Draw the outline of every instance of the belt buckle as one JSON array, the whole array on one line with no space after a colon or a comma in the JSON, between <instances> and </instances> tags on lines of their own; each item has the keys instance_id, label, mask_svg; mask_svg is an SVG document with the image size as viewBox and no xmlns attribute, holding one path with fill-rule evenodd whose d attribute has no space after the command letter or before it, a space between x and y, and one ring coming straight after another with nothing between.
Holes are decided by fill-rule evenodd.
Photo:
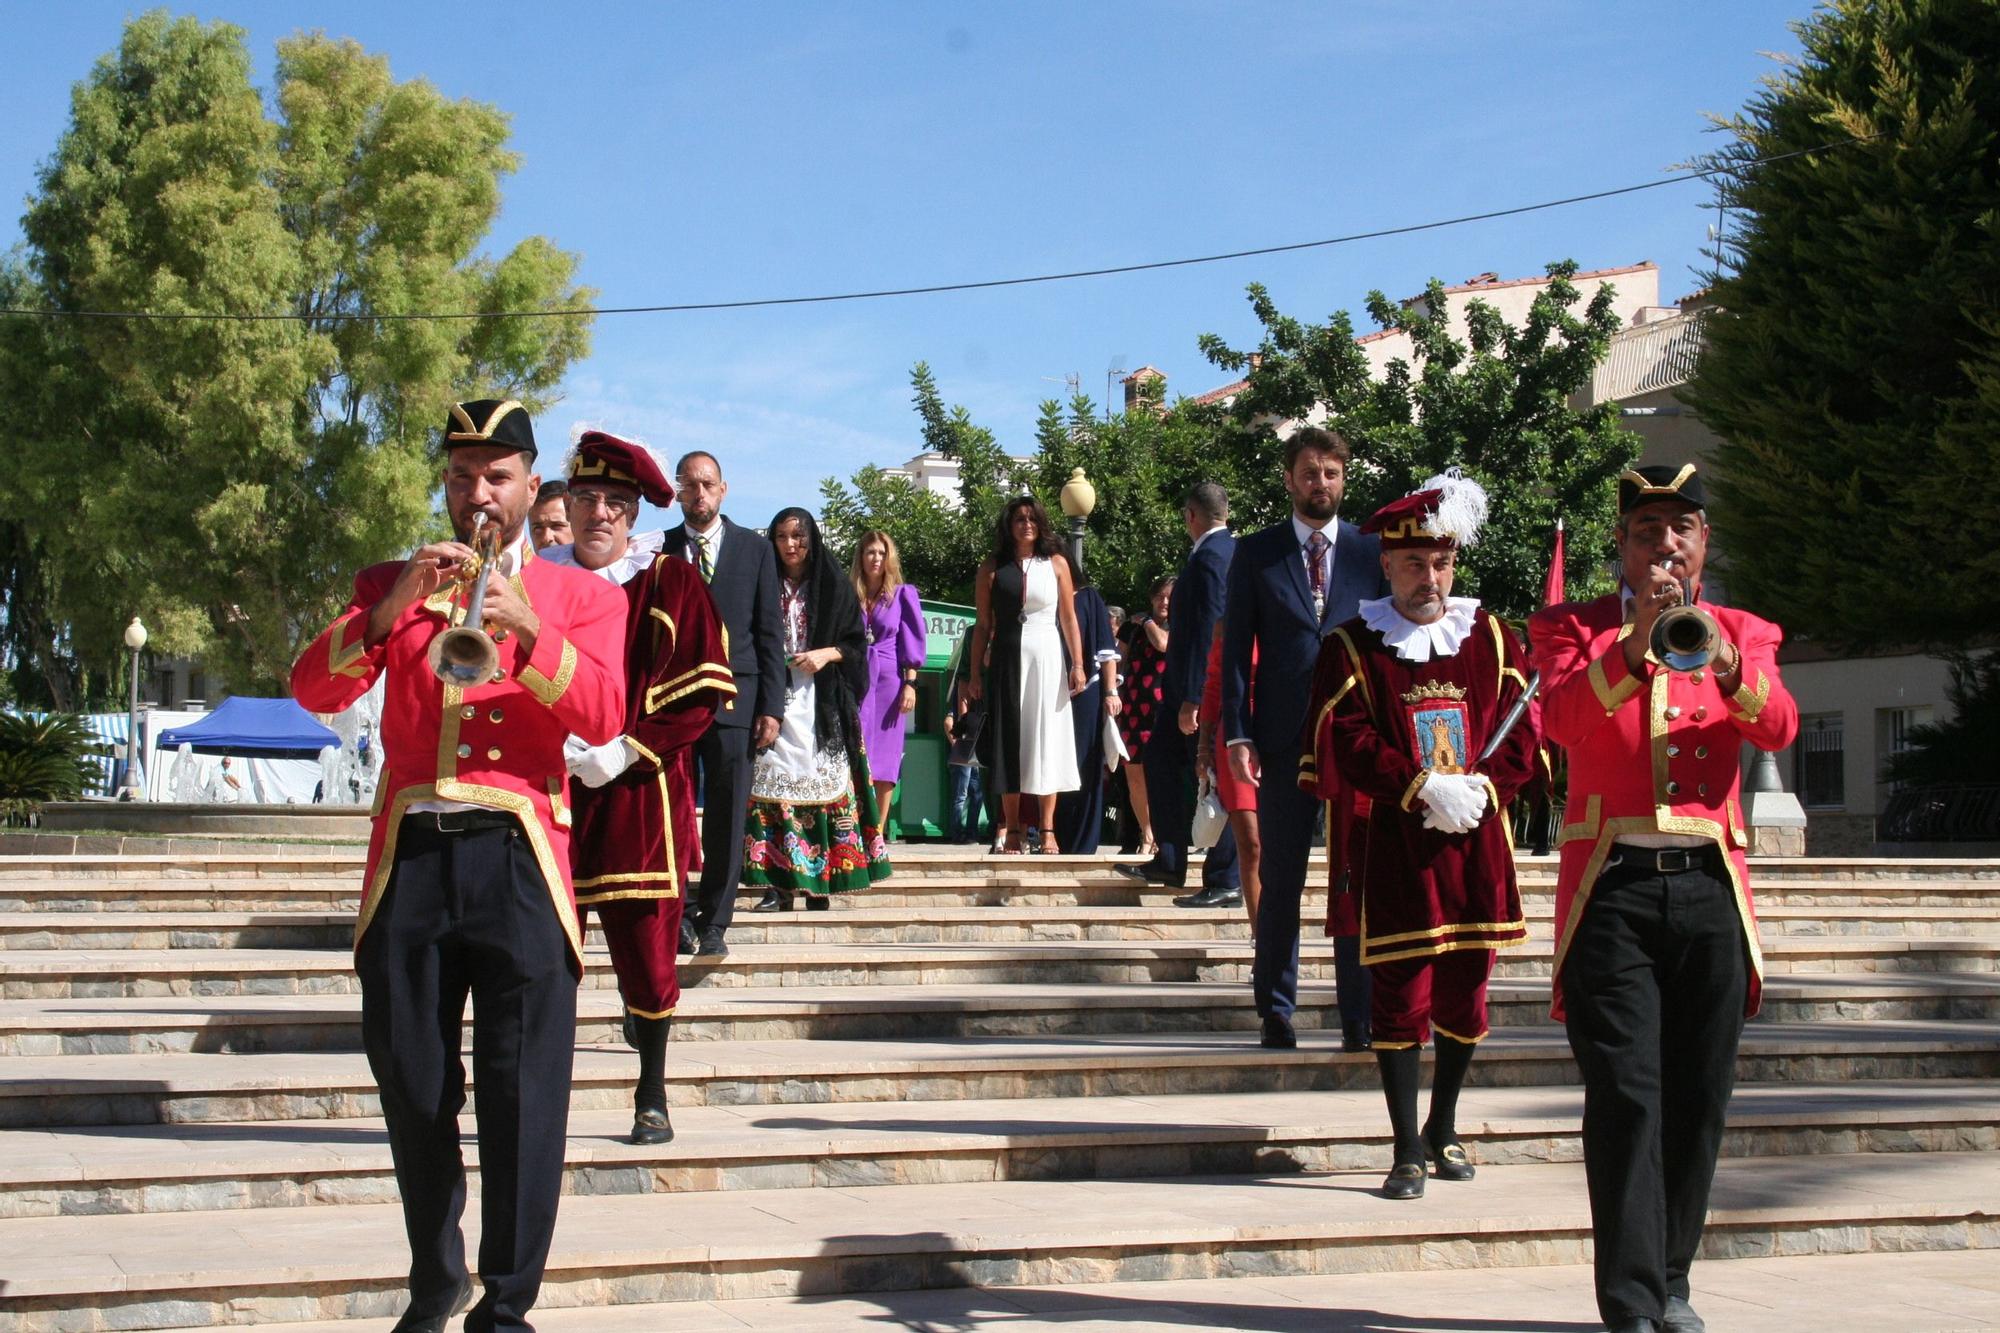
<instances>
[{"instance_id":1,"label":"belt buckle","mask_svg":"<svg viewBox=\"0 0 2000 1333\"><path fill-rule=\"evenodd\" d=\"M1681 873L1695 868L1697 853L1694 849L1680 848L1660 849L1657 855L1657 869L1663 873Z\"/></svg>"}]
</instances>

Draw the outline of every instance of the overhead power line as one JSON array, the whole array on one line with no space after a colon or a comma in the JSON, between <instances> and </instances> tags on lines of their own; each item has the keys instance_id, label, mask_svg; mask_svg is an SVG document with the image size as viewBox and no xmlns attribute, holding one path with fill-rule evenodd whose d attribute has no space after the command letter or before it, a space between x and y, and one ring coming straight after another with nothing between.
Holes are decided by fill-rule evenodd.
<instances>
[{"instance_id":1,"label":"overhead power line","mask_svg":"<svg viewBox=\"0 0 2000 1333\"><path fill-rule=\"evenodd\" d=\"M533 319L700 312L835 303L1025 286L1194 266L1344 245L1441 229L1561 208L1736 173L1751 168L1882 138L1885 134L1849 137L1775 155L1673 173L1654 180L1517 206L1306 241L1250 248L1200 256L1117 265L1035 275L814 295L605 307L463 312L380 313L341 312L306 315L295 313L166 312L135 310L56 310L0 306L0 315L52 318L181 321L279 322L284 321L461 321L491 319Z\"/></svg>"}]
</instances>

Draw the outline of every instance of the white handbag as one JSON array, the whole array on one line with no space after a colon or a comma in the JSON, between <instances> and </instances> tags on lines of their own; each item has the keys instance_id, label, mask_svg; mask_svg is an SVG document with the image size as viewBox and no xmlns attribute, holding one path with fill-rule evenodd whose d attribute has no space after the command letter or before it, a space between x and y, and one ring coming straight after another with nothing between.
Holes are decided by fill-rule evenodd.
<instances>
[{"instance_id":1,"label":"white handbag","mask_svg":"<svg viewBox=\"0 0 2000 1333\"><path fill-rule=\"evenodd\" d=\"M1212 782L1204 780L1192 822L1191 843L1194 848L1207 849L1214 847L1228 826L1228 818Z\"/></svg>"}]
</instances>

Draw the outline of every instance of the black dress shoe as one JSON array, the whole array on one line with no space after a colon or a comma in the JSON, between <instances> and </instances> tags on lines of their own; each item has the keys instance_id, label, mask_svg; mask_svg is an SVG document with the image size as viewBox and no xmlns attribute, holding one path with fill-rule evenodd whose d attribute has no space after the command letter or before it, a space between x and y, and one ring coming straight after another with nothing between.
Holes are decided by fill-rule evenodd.
<instances>
[{"instance_id":1,"label":"black dress shoe","mask_svg":"<svg viewBox=\"0 0 2000 1333\"><path fill-rule=\"evenodd\" d=\"M701 949L700 933L694 924L684 917L680 924L678 947L679 955L698 955Z\"/></svg>"},{"instance_id":2,"label":"black dress shoe","mask_svg":"<svg viewBox=\"0 0 2000 1333\"><path fill-rule=\"evenodd\" d=\"M1641 1316L1607 1325L1608 1333L1659 1333L1660 1323Z\"/></svg>"},{"instance_id":3,"label":"black dress shoe","mask_svg":"<svg viewBox=\"0 0 2000 1333\"><path fill-rule=\"evenodd\" d=\"M807 911L825 911L830 910L831 894L808 894L806 903Z\"/></svg>"},{"instance_id":4,"label":"black dress shoe","mask_svg":"<svg viewBox=\"0 0 2000 1333\"><path fill-rule=\"evenodd\" d=\"M1426 1169L1421 1163L1398 1163L1392 1167L1383 1184L1382 1193L1385 1198L1396 1200L1406 1200L1420 1198L1425 1194Z\"/></svg>"},{"instance_id":5,"label":"black dress shoe","mask_svg":"<svg viewBox=\"0 0 2000 1333\"><path fill-rule=\"evenodd\" d=\"M1685 1298L1670 1295L1667 1299L1661 1326L1665 1333L1705 1333L1705 1322L1693 1309Z\"/></svg>"},{"instance_id":6,"label":"black dress shoe","mask_svg":"<svg viewBox=\"0 0 2000 1333\"><path fill-rule=\"evenodd\" d=\"M628 1142L639 1146L656 1145L670 1142L675 1136L666 1110L647 1107L637 1110Z\"/></svg>"},{"instance_id":7,"label":"black dress shoe","mask_svg":"<svg viewBox=\"0 0 2000 1333\"><path fill-rule=\"evenodd\" d=\"M407 1311L392 1328L391 1333L443 1333L453 1317L465 1310L472 1303L473 1285L469 1276L463 1279L446 1312L429 1316L417 1316Z\"/></svg>"},{"instance_id":8,"label":"black dress shoe","mask_svg":"<svg viewBox=\"0 0 2000 1333\"><path fill-rule=\"evenodd\" d=\"M729 953L722 928L710 927L701 933L699 953L703 956L716 957L726 957Z\"/></svg>"},{"instance_id":9,"label":"black dress shoe","mask_svg":"<svg viewBox=\"0 0 2000 1333\"><path fill-rule=\"evenodd\" d=\"M1297 1047L1297 1039L1292 1025L1288 1019L1274 1015L1262 1019L1260 1043L1264 1048L1279 1049L1292 1049Z\"/></svg>"},{"instance_id":10,"label":"black dress shoe","mask_svg":"<svg viewBox=\"0 0 2000 1333\"><path fill-rule=\"evenodd\" d=\"M1240 889L1223 886L1210 886L1189 895L1175 897L1172 901L1175 906L1185 908L1232 908L1242 906L1243 898Z\"/></svg>"},{"instance_id":11,"label":"black dress shoe","mask_svg":"<svg viewBox=\"0 0 2000 1333\"><path fill-rule=\"evenodd\" d=\"M1441 1144L1434 1144L1427 1136L1425 1142L1426 1155L1435 1166L1435 1173L1439 1179L1457 1182L1472 1180L1477 1172L1462 1144L1455 1139Z\"/></svg>"},{"instance_id":12,"label":"black dress shoe","mask_svg":"<svg viewBox=\"0 0 2000 1333\"><path fill-rule=\"evenodd\" d=\"M1366 1052L1372 1050L1372 1041L1365 1029L1355 1028L1343 1028L1342 1050L1347 1053Z\"/></svg>"},{"instance_id":13,"label":"black dress shoe","mask_svg":"<svg viewBox=\"0 0 2000 1333\"><path fill-rule=\"evenodd\" d=\"M1114 866L1115 872L1124 877L1149 885L1162 885L1168 882L1168 871L1157 862L1147 862L1139 865L1121 864Z\"/></svg>"},{"instance_id":14,"label":"black dress shoe","mask_svg":"<svg viewBox=\"0 0 2000 1333\"><path fill-rule=\"evenodd\" d=\"M750 910L762 913L770 913L791 910L791 894L774 888L767 891L764 897Z\"/></svg>"}]
</instances>

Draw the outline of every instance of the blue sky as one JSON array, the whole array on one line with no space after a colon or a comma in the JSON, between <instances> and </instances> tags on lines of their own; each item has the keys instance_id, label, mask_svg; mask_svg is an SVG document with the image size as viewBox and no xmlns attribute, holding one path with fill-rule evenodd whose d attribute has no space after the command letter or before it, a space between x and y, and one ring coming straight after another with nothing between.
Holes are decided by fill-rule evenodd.
<instances>
[{"instance_id":1,"label":"blue sky","mask_svg":"<svg viewBox=\"0 0 2000 1333\"><path fill-rule=\"evenodd\" d=\"M1797 49L1786 23L1805 14L1805 0L1675 4L1523 3L512 4L452 5L215 0L194 13L243 25L263 79L278 37L319 27L389 56L394 73L507 109L523 160L489 244L497 250L538 232L583 255L583 274L607 306L782 296L999 277L1162 259L1310 239L1503 207L1652 179L1715 143L1706 116L1734 112L1774 68L1765 52ZM1713 208L1706 186L1689 184L1534 215L1316 251L1138 275L985 292L751 311L605 317L540 433L559 442L578 418L640 435L667 454L704 446L723 459L733 516L759 525L784 503L815 501L820 477L905 460L921 448L906 381L913 361L929 360L944 390L1018 453L1029 448L1036 406L1072 373L1101 401L1110 367L1160 366L1175 392L1198 393L1223 381L1195 348L1203 331L1246 345L1255 333L1242 288L1262 280L1286 312L1312 318L1359 307L1370 287L1398 296L1488 270L1519 277L1566 256L1590 268L1657 261L1665 300L1693 289ZM0 95L0 245L17 242L19 205L66 122L68 90L116 40L129 6L70 0L10 12L11 61Z\"/></svg>"}]
</instances>

